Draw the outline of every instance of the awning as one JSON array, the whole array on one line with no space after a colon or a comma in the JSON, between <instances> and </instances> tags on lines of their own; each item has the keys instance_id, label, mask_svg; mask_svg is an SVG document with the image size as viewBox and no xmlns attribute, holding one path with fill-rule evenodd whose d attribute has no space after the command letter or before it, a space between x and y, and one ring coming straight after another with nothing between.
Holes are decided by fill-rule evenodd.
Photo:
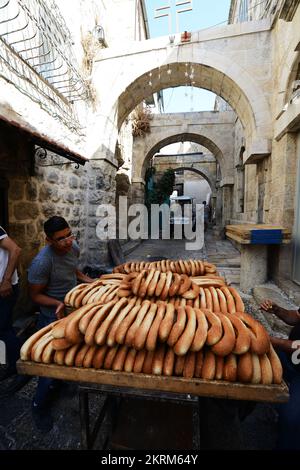
<instances>
[{"instance_id":1,"label":"awning","mask_svg":"<svg viewBox=\"0 0 300 470\"><path fill-rule=\"evenodd\" d=\"M28 124L20 119L16 120L10 118L10 116L6 116L2 113L0 107L0 120L9 126L14 128L21 133L26 135L28 139L35 145L39 146L53 152L74 162L83 165L90 160L77 153L72 150L66 146L60 143L53 140L48 136L37 131Z\"/></svg>"}]
</instances>

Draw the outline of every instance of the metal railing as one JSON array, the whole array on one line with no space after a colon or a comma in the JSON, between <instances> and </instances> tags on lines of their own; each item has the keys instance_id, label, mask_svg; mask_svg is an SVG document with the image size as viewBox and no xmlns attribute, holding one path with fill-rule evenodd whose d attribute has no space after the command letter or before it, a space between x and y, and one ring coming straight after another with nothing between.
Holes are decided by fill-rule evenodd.
<instances>
[{"instance_id":1,"label":"metal railing","mask_svg":"<svg viewBox=\"0 0 300 470\"><path fill-rule=\"evenodd\" d=\"M71 36L57 7L53 0L0 0L0 72L3 77L33 99L38 101L42 96L42 105L53 114L59 115L70 126L77 129L79 125L74 115L74 111L70 105L77 100L85 99L88 97L86 85L76 66L76 60L73 54Z\"/></svg>"}]
</instances>

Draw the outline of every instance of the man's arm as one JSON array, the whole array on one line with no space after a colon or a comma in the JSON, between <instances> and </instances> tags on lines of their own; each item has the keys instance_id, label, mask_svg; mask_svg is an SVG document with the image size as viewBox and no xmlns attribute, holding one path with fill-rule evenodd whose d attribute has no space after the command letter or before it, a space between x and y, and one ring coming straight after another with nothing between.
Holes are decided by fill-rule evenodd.
<instances>
[{"instance_id":1,"label":"man's arm","mask_svg":"<svg viewBox=\"0 0 300 470\"><path fill-rule=\"evenodd\" d=\"M95 281L95 279L93 279L83 273L77 269L76 272L76 274L77 280L85 283L91 283Z\"/></svg>"},{"instance_id":2,"label":"man's arm","mask_svg":"<svg viewBox=\"0 0 300 470\"><path fill-rule=\"evenodd\" d=\"M274 314L279 318L285 322L287 324L293 326L300 322L300 315L298 311L296 310L291 310L283 309L285 308L279 306L275 303L268 299L264 300L260 306L261 309Z\"/></svg>"},{"instance_id":3,"label":"man's arm","mask_svg":"<svg viewBox=\"0 0 300 470\"><path fill-rule=\"evenodd\" d=\"M294 347L293 349L292 345L296 342L291 340L281 338L271 337L270 338L271 342L274 348L278 350L280 350L290 355L294 352L296 348Z\"/></svg>"},{"instance_id":4,"label":"man's arm","mask_svg":"<svg viewBox=\"0 0 300 470\"><path fill-rule=\"evenodd\" d=\"M21 248L8 236L0 240L0 247L8 251L8 263L5 271L3 277L2 281L0 284L0 297L6 297L12 293L12 282L11 284L13 274L17 266L19 258L21 252Z\"/></svg>"},{"instance_id":5,"label":"man's arm","mask_svg":"<svg viewBox=\"0 0 300 470\"><path fill-rule=\"evenodd\" d=\"M55 313L57 318L59 319L63 317L64 315L64 303L56 299L45 294L44 291L47 285L48 284L33 284L29 283L29 293L31 298L36 304L47 307L54 307L56 308Z\"/></svg>"}]
</instances>

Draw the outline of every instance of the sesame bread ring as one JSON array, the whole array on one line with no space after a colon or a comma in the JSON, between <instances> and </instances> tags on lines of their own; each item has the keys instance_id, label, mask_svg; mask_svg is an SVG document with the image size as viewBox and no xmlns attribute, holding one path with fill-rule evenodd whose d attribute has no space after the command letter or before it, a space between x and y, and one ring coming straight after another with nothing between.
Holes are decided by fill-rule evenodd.
<instances>
[{"instance_id":1,"label":"sesame bread ring","mask_svg":"<svg viewBox=\"0 0 300 470\"><path fill-rule=\"evenodd\" d=\"M244 312L245 309L244 304L239 294L235 288L230 286L228 286L228 289L232 295L234 299L236 311L239 312Z\"/></svg>"},{"instance_id":2,"label":"sesame bread ring","mask_svg":"<svg viewBox=\"0 0 300 470\"><path fill-rule=\"evenodd\" d=\"M60 338L58 339L52 339L51 343L52 347L54 350L58 350L67 349L73 345L73 343L71 343L64 338ZM83 339L83 336L82 337Z\"/></svg>"},{"instance_id":3,"label":"sesame bread ring","mask_svg":"<svg viewBox=\"0 0 300 470\"><path fill-rule=\"evenodd\" d=\"M271 364L273 376L273 383L277 384L281 384L282 380L283 371L281 362L277 354L274 349L272 344L271 343L270 348L270 349L267 355Z\"/></svg>"},{"instance_id":4,"label":"sesame bread ring","mask_svg":"<svg viewBox=\"0 0 300 470\"><path fill-rule=\"evenodd\" d=\"M188 378L194 378L196 359L196 353L191 351L189 351L186 356L186 359L184 364L183 373L183 377Z\"/></svg>"},{"instance_id":5,"label":"sesame bread ring","mask_svg":"<svg viewBox=\"0 0 300 470\"><path fill-rule=\"evenodd\" d=\"M191 351L197 351L201 350L205 343L207 339L208 325L206 317L203 311L199 309L195 308L196 319L197 321L196 329L193 340L190 347Z\"/></svg>"},{"instance_id":6,"label":"sesame bread ring","mask_svg":"<svg viewBox=\"0 0 300 470\"><path fill-rule=\"evenodd\" d=\"M181 283L178 291L178 295L181 296L190 289L192 282L190 278L185 274L182 274L181 277Z\"/></svg>"},{"instance_id":7,"label":"sesame bread ring","mask_svg":"<svg viewBox=\"0 0 300 470\"><path fill-rule=\"evenodd\" d=\"M250 383L252 379L253 373L253 368L252 353L248 351L247 353L243 354L238 357L237 375L237 379L239 382L246 383Z\"/></svg>"},{"instance_id":8,"label":"sesame bread ring","mask_svg":"<svg viewBox=\"0 0 300 470\"><path fill-rule=\"evenodd\" d=\"M190 272L191 276L195 276L196 274L196 268L195 264L193 260L189 260L190 270Z\"/></svg>"},{"instance_id":9,"label":"sesame bread ring","mask_svg":"<svg viewBox=\"0 0 300 470\"><path fill-rule=\"evenodd\" d=\"M211 293L213 304L213 312L215 313L219 313L221 311L217 292L215 288L210 286L208 288Z\"/></svg>"},{"instance_id":10,"label":"sesame bread ring","mask_svg":"<svg viewBox=\"0 0 300 470\"><path fill-rule=\"evenodd\" d=\"M208 288L204 288L206 300L206 308L211 311L213 311L213 302L212 295L209 289Z\"/></svg>"},{"instance_id":11,"label":"sesame bread ring","mask_svg":"<svg viewBox=\"0 0 300 470\"><path fill-rule=\"evenodd\" d=\"M111 369L115 371L123 371L123 369L126 357L128 351L128 347L125 345L121 345L123 346L120 346L114 358Z\"/></svg>"},{"instance_id":12,"label":"sesame bread ring","mask_svg":"<svg viewBox=\"0 0 300 470\"><path fill-rule=\"evenodd\" d=\"M195 310L191 307L187 306L185 310L187 317L187 322L183 332L173 347L175 354L182 355L186 354L189 350L193 342L195 335L197 323Z\"/></svg>"},{"instance_id":13,"label":"sesame bread ring","mask_svg":"<svg viewBox=\"0 0 300 470\"><path fill-rule=\"evenodd\" d=\"M103 304L101 303L95 306L91 305L91 307L89 311L82 317L81 318L78 325L79 330L84 336L86 332L86 330L91 320L96 313L98 311L99 311Z\"/></svg>"},{"instance_id":14,"label":"sesame bread ring","mask_svg":"<svg viewBox=\"0 0 300 470\"><path fill-rule=\"evenodd\" d=\"M131 286L131 288L133 295L138 295L139 290L141 285L142 280L146 274L146 272L148 271L145 270L141 271L137 277L136 277Z\"/></svg>"},{"instance_id":15,"label":"sesame bread ring","mask_svg":"<svg viewBox=\"0 0 300 470\"><path fill-rule=\"evenodd\" d=\"M174 261L170 261L170 270L174 273L176 273L176 267Z\"/></svg>"},{"instance_id":16,"label":"sesame bread ring","mask_svg":"<svg viewBox=\"0 0 300 470\"><path fill-rule=\"evenodd\" d=\"M143 320L138 328L134 337L133 343L133 347L138 350L140 350L144 348L147 337L148 334L156 314L157 309L158 307L156 303L152 303L150 307Z\"/></svg>"},{"instance_id":17,"label":"sesame bread ring","mask_svg":"<svg viewBox=\"0 0 300 470\"><path fill-rule=\"evenodd\" d=\"M226 298L227 308L229 313L235 313L236 311L234 298L229 290L226 286L224 286L220 287L220 289L224 294Z\"/></svg>"},{"instance_id":18,"label":"sesame bread ring","mask_svg":"<svg viewBox=\"0 0 300 470\"><path fill-rule=\"evenodd\" d=\"M166 309L166 304L163 302L159 302L157 303L158 307L157 311L153 322L149 330L146 340L145 346L148 351L154 351L154 350L156 346L159 328L162 321L164 317ZM174 310L174 305L173 308Z\"/></svg>"},{"instance_id":19,"label":"sesame bread ring","mask_svg":"<svg viewBox=\"0 0 300 470\"><path fill-rule=\"evenodd\" d=\"M237 377L237 360L235 355L231 353L226 357L224 358L223 375L223 380L231 382L235 382Z\"/></svg>"},{"instance_id":20,"label":"sesame bread ring","mask_svg":"<svg viewBox=\"0 0 300 470\"><path fill-rule=\"evenodd\" d=\"M173 274L170 270L169 272L166 273L166 281L163 289L160 295L160 299L165 301L168 296L170 286L171 286Z\"/></svg>"},{"instance_id":21,"label":"sesame bread ring","mask_svg":"<svg viewBox=\"0 0 300 470\"><path fill-rule=\"evenodd\" d=\"M137 352L134 363L133 370L134 373L141 373L143 368L143 366L146 356L147 351L144 349L142 349Z\"/></svg>"},{"instance_id":22,"label":"sesame bread ring","mask_svg":"<svg viewBox=\"0 0 300 470\"><path fill-rule=\"evenodd\" d=\"M151 305L150 301L149 300L145 300L142 304L136 317L128 330L126 334L125 340L125 344L130 347L133 346L136 332L141 324L143 320Z\"/></svg>"},{"instance_id":23,"label":"sesame bread ring","mask_svg":"<svg viewBox=\"0 0 300 470\"><path fill-rule=\"evenodd\" d=\"M250 347L251 351L259 355L265 354L269 351L270 347L270 341L269 336L262 324L261 324L251 316L244 312L237 312L233 315L235 315L239 318L246 324L249 329L251 337L251 343Z\"/></svg>"},{"instance_id":24,"label":"sesame bread ring","mask_svg":"<svg viewBox=\"0 0 300 470\"><path fill-rule=\"evenodd\" d=\"M228 311L227 303L226 298L223 292L218 288L216 288L216 290L218 297L220 308L221 312L223 313L227 313Z\"/></svg>"},{"instance_id":25,"label":"sesame bread ring","mask_svg":"<svg viewBox=\"0 0 300 470\"><path fill-rule=\"evenodd\" d=\"M148 287L147 291L147 295L150 297L154 296L157 284L159 281L160 276L161 274L159 270L155 271L154 275Z\"/></svg>"},{"instance_id":26,"label":"sesame bread ring","mask_svg":"<svg viewBox=\"0 0 300 470\"><path fill-rule=\"evenodd\" d=\"M185 361L186 359L186 355L180 356L176 356L175 354L175 365L174 372L176 376L182 376L184 368Z\"/></svg>"},{"instance_id":27,"label":"sesame bread ring","mask_svg":"<svg viewBox=\"0 0 300 470\"><path fill-rule=\"evenodd\" d=\"M113 367L112 366L113 362L118 350L119 346L120 345L115 345L114 347L108 348L104 361L103 366L104 369L109 370Z\"/></svg>"},{"instance_id":28,"label":"sesame bread ring","mask_svg":"<svg viewBox=\"0 0 300 470\"><path fill-rule=\"evenodd\" d=\"M46 346L51 342L52 342L52 337L51 332L48 332L36 342L32 348L31 353L31 360L35 362L41 362L42 360L42 354Z\"/></svg>"},{"instance_id":29,"label":"sesame bread ring","mask_svg":"<svg viewBox=\"0 0 300 470\"><path fill-rule=\"evenodd\" d=\"M223 333L223 329L221 321L219 317L208 309L201 309L204 314L205 314L208 324L208 329L207 334L206 343L208 346L212 346L217 343L219 342L222 337Z\"/></svg>"},{"instance_id":30,"label":"sesame bread ring","mask_svg":"<svg viewBox=\"0 0 300 470\"><path fill-rule=\"evenodd\" d=\"M145 374L151 374L152 372L152 364L154 355L154 351L147 351L145 359L143 364L143 368L142 372Z\"/></svg>"},{"instance_id":31,"label":"sesame bread ring","mask_svg":"<svg viewBox=\"0 0 300 470\"><path fill-rule=\"evenodd\" d=\"M216 356L216 367L215 376L215 380L222 380L223 378L224 360L225 358L221 356Z\"/></svg>"},{"instance_id":32,"label":"sesame bread ring","mask_svg":"<svg viewBox=\"0 0 300 470\"><path fill-rule=\"evenodd\" d=\"M83 338L83 336L79 329L79 323L82 317L83 318L93 307L97 306L97 305L93 304L87 304L76 310L75 314L70 318L68 322L66 322L65 329L65 339L72 344L75 344L81 342ZM99 306L100 308L100 304L98 304L98 308Z\"/></svg>"},{"instance_id":33,"label":"sesame bread ring","mask_svg":"<svg viewBox=\"0 0 300 470\"><path fill-rule=\"evenodd\" d=\"M236 336L236 341L234 346L233 353L239 355L244 354L250 349L251 341L250 331L240 318L239 319L236 315L227 313L226 316L228 317L232 324L235 330Z\"/></svg>"},{"instance_id":34,"label":"sesame bread ring","mask_svg":"<svg viewBox=\"0 0 300 470\"><path fill-rule=\"evenodd\" d=\"M45 347L42 353L41 362L45 364L49 364L53 362L53 358L55 353L55 351L52 346L52 342L49 342Z\"/></svg>"},{"instance_id":35,"label":"sesame bread ring","mask_svg":"<svg viewBox=\"0 0 300 470\"><path fill-rule=\"evenodd\" d=\"M77 352L81 346L81 344L75 344L69 348L66 352L64 359L64 364L67 366L73 366L74 364L75 357L77 353Z\"/></svg>"},{"instance_id":36,"label":"sesame bread ring","mask_svg":"<svg viewBox=\"0 0 300 470\"><path fill-rule=\"evenodd\" d=\"M171 331L174 322L175 310L174 305L170 304L166 304L166 310L165 315L163 319L160 324L158 332L159 339L163 342L167 340Z\"/></svg>"},{"instance_id":37,"label":"sesame bread ring","mask_svg":"<svg viewBox=\"0 0 300 470\"><path fill-rule=\"evenodd\" d=\"M124 308L127 304L128 303L126 298L122 298L118 300L118 301L112 308L106 317L95 332L94 339L95 343L100 346L104 344L105 344L107 337L108 331L112 324L115 318L118 314L122 308Z\"/></svg>"},{"instance_id":38,"label":"sesame bread ring","mask_svg":"<svg viewBox=\"0 0 300 470\"><path fill-rule=\"evenodd\" d=\"M167 272L167 271L166 261L165 260L161 260L160 262L161 266L161 271L163 272Z\"/></svg>"},{"instance_id":39,"label":"sesame bread ring","mask_svg":"<svg viewBox=\"0 0 300 470\"><path fill-rule=\"evenodd\" d=\"M114 320L114 321L107 335L106 342L107 345L111 347L115 345L116 341L115 336L116 336L116 332L119 326L123 320L129 313L132 310L136 303L136 297L133 297L128 303L125 307L123 307Z\"/></svg>"},{"instance_id":40,"label":"sesame bread ring","mask_svg":"<svg viewBox=\"0 0 300 470\"><path fill-rule=\"evenodd\" d=\"M174 352L172 348L168 348L165 355L163 365L163 372L162 370L163 375L168 376L172 376L173 374L174 367L175 361L175 356Z\"/></svg>"},{"instance_id":41,"label":"sesame bread ring","mask_svg":"<svg viewBox=\"0 0 300 470\"><path fill-rule=\"evenodd\" d=\"M115 341L119 344L123 344L128 330L135 319L138 313L141 308L141 305L135 305L123 319L118 326L115 333Z\"/></svg>"},{"instance_id":42,"label":"sesame bread ring","mask_svg":"<svg viewBox=\"0 0 300 470\"><path fill-rule=\"evenodd\" d=\"M195 369L194 375L196 378L200 378L201 377L201 373L203 364L204 355L203 350L199 350L201 351L196 352L196 356Z\"/></svg>"},{"instance_id":43,"label":"sesame bread ring","mask_svg":"<svg viewBox=\"0 0 300 470\"><path fill-rule=\"evenodd\" d=\"M215 314L219 317L222 323L223 331L224 333L222 338L215 344L211 348L212 352L217 355L225 356L231 353L234 348L236 340L235 332L231 322L228 317L221 313Z\"/></svg>"},{"instance_id":44,"label":"sesame bread ring","mask_svg":"<svg viewBox=\"0 0 300 470\"><path fill-rule=\"evenodd\" d=\"M208 350L205 350L201 374L202 379L209 380L214 380L216 371L216 358L215 356L211 350L207 349Z\"/></svg>"},{"instance_id":45,"label":"sesame bread ring","mask_svg":"<svg viewBox=\"0 0 300 470\"><path fill-rule=\"evenodd\" d=\"M125 359L124 366L124 371L127 372L132 372L133 370L135 359L137 352L135 349L131 348L132 349L129 349Z\"/></svg>"},{"instance_id":46,"label":"sesame bread ring","mask_svg":"<svg viewBox=\"0 0 300 470\"><path fill-rule=\"evenodd\" d=\"M95 314L91 320L86 330L85 337L85 343L88 345L92 346L94 343L94 337L97 330L99 326L104 320L110 311L113 306L116 302L113 300L102 306L100 308Z\"/></svg>"},{"instance_id":47,"label":"sesame bread ring","mask_svg":"<svg viewBox=\"0 0 300 470\"><path fill-rule=\"evenodd\" d=\"M59 320L55 322L42 328L28 338L22 346L20 352L20 357L22 361L26 361L30 360L30 354L33 347L36 342L51 330L53 326L57 324Z\"/></svg>"},{"instance_id":48,"label":"sesame bread ring","mask_svg":"<svg viewBox=\"0 0 300 470\"><path fill-rule=\"evenodd\" d=\"M160 296L162 292L166 282L167 277L166 273L161 273L155 291L155 296L158 297Z\"/></svg>"},{"instance_id":49,"label":"sesame bread ring","mask_svg":"<svg viewBox=\"0 0 300 470\"><path fill-rule=\"evenodd\" d=\"M176 309L177 317L175 322L173 325L167 340L167 344L171 347L173 347L183 332L185 328L187 315L186 311L183 307L179 307Z\"/></svg>"},{"instance_id":50,"label":"sesame bread ring","mask_svg":"<svg viewBox=\"0 0 300 470\"><path fill-rule=\"evenodd\" d=\"M200 293L200 287L196 284L192 282L191 287L190 289L182 294L182 297L189 300L190 299L194 299L198 297Z\"/></svg>"},{"instance_id":51,"label":"sesame bread ring","mask_svg":"<svg viewBox=\"0 0 300 470\"><path fill-rule=\"evenodd\" d=\"M75 355L74 366L77 367L82 367L84 359L84 358L90 347L90 346L84 343L83 343L77 352L76 357Z\"/></svg>"},{"instance_id":52,"label":"sesame bread ring","mask_svg":"<svg viewBox=\"0 0 300 470\"><path fill-rule=\"evenodd\" d=\"M95 346L91 346L85 355L84 358L82 365L85 368L91 368L92 366L94 356L97 351L97 346L93 345ZM66 359L65 357L65 361L66 363Z\"/></svg>"},{"instance_id":53,"label":"sesame bread ring","mask_svg":"<svg viewBox=\"0 0 300 470\"><path fill-rule=\"evenodd\" d=\"M187 274L186 271L186 270L183 260L178 260L179 266L180 266L181 274Z\"/></svg>"},{"instance_id":54,"label":"sesame bread ring","mask_svg":"<svg viewBox=\"0 0 300 470\"><path fill-rule=\"evenodd\" d=\"M55 364L60 365L64 365L64 360L66 353L69 350L57 350L54 355L53 360Z\"/></svg>"},{"instance_id":55,"label":"sesame bread ring","mask_svg":"<svg viewBox=\"0 0 300 470\"><path fill-rule=\"evenodd\" d=\"M107 345L104 345L97 349L96 353L94 354L92 362L93 368L97 369L101 369L103 366L105 356L108 349Z\"/></svg>"},{"instance_id":56,"label":"sesame bread ring","mask_svg":"<svg viewBox=\"0 0 300 470\"><path fill-rule=\"evenodd\" d=\"M203 287L200 287L200 294L199 292L200 298L200 308L207 308L205 292Z\"/></svg>"},{"instance_id":57,"label":"sesame bread ring","mask_svg":"<svg viewBox=\"0 0 300 470\"><path fill-rule=\"evenodd\" d=\"M173 281L169 289L169 296L172 297L176 295L180 287L181 282L181 278L179 274L175 273L173 273Z\"/></svg>"},{"instance_id":58,"label":"sesame bread ring","mask_svg":"<svg viewBox=\"0 0 300 470\"><path fill-rule=\"evenodd\" d=\"M164 361L165 351L165 346L164 344L160 344L155 350L152 365L152 374L157 375L162 375Z\"/></svg>"},{"instance_id":59,"label":"sesame bread ring","mask_svg":"<svg viewBox=\"0 0 300 470\"><path fill-rule=\"evenodd\" d=\"M261 369L258 355L254 353L252 353L253 372L251 380L251 383L256 384L262 383L261 382Z\"/></svg>"},{"instance_id":60,"label":"sesame bread ring","mask_svg":"<svg viewBox=\"0 0 300 470\"><path fill-rule=\"evenodd\" d=\"M185 271L187 275L191 275L191 270L190 266L189 261L185 260L183 260L184 268L185 266Z\"/></svg>"},{"instance_id":61,"label":"sesame bread ring","mask_svg":"<svg viewBox=\"0 0 300 470\"><path fill-rule=\"evenodd\" d=\"M273 376L272 367L268 357L266 354L264 354L259 356L260 365L261 369L261 383L265 385L269 385L272 384L273 380Z\"/></svg>"}]
</instances>

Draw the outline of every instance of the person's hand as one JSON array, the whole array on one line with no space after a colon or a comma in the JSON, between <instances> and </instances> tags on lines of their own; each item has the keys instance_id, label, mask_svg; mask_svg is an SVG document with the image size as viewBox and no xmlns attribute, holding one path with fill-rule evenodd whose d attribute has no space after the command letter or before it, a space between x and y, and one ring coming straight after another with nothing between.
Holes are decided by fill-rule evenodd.
<instances>
[{"instance_id":1,"label":"person's hand","mask_svg":"<svg viewBox=\"0 0 300 470\"><path fill-rule=\"evenodd\" d=\"M261 303L260 308L261 309L267 312L274 313L277 306L275 303L268 299L266 299Z\"/></svg>"},{"instance_id":2,"label":"person's hand","mask_svg":"<svg viewBox=\"0 0 300 470\"><path fill-rule=\"evenodd\" d=\"M58 320L59 319L60 319L64 317L65 311L65 306L63 302L60 302L56 309L55 314Z\"/></svg>"},{"instance_id":3,"label":"person's hand","mask_svg":"<svg viewBox=\"0 0 300 470\"><path fill-rule=\"evenodd\" d=\"M11 282L9 280L3 279L1 283L0 284L0 297L6 297L12 294L13 291Z\"/></svg>"}]
</instances>

